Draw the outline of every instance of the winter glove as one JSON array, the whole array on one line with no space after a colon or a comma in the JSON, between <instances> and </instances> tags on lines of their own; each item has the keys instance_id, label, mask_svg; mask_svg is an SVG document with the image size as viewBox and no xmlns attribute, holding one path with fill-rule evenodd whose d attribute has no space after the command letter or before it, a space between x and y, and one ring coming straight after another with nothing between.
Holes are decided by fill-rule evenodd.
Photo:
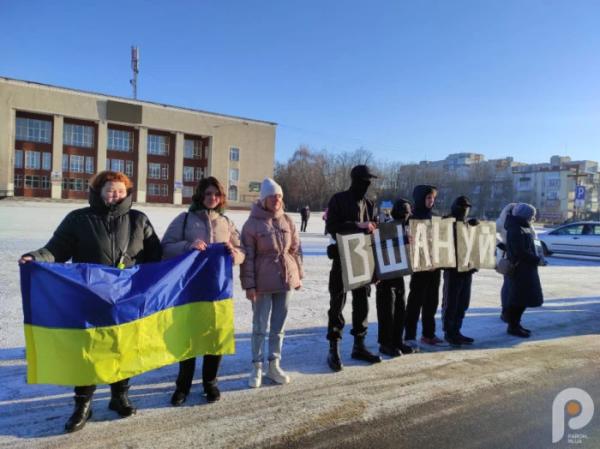
<instances>
[{"instance_id":1,"label":"winter glove","mask_svg":"<svg viewBox=\"0 0 600 449\"><path fill-rule=\"evenodd\" d=\"M472 218L468 220L468 224L471 226L476 226L480 224L480 221L476 218Z\"/></svg>"}]
</instances>

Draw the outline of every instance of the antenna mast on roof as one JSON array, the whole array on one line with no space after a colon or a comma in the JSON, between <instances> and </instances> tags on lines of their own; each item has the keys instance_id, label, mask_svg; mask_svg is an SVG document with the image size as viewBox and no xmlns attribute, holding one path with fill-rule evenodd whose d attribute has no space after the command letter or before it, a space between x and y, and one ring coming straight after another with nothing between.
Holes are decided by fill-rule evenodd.
<instances>
[{"instance_id":1,"label":"antenna mast on roof","mask_svg":"<svg viewBox=\"0 0 600 449\"><path fill-rule=\"evenodd\" d=\"M131 46L131 66L133 73L133 78L129 81L133 89L133 98L137 100L137 78L139 71L139 49L135 46Z\"/></svg>"}]
</instances>

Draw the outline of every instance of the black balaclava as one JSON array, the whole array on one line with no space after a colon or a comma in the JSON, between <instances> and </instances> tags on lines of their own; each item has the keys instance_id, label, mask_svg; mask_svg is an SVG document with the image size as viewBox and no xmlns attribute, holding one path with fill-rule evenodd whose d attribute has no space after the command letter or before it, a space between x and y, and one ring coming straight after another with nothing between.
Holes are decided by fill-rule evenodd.
<instances>
[{"instance_id":1,"label":"black balaclava","mask_svg":"<svg viewBox=\"0 0 600 449\"><path fill-rule=\"evenodd\" d=\"M367 179L361 179L353 178L349 189L352 193L355 199L358 200L363 199L371 183L371 181Z\"/></svg>"},{"instance_id":2,"label":"black balaclava","mask_svg":"<svg viewBox=\"0 0 600 449\"><path fill-rule=\"evenodd\" d=\"M412 209L410 201L404 198L400 198L395 202L391 211L391 215L394 220L402 222L403 224L407 224L409 219L412 214Z\"/></svg>"},{"instance_id":3,"label":"black balaclava","mask_svg":"<svg viewBox=\"0 0 600 449\"><path fill-rule=\"evenodd\" d=\"M471 203L468 197L464 196L458 196L454 201L451 207L451 215L459 221L465 221L468 215L469 211L471 207Z\"/></svg>"}]
</instances>

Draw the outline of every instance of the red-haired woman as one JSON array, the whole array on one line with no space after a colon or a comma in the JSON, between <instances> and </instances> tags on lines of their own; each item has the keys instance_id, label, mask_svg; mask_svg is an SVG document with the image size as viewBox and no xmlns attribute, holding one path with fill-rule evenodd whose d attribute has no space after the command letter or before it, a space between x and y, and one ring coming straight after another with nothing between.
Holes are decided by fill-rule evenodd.
<instances>
[{"instance_id":1,"label":"red-haired woman","mask_svg":"<svg viewBox=\"0 0 600 449\"><path fill-rule=\"evenodd\" d=\"M104 171L97 174L90 182L89 197L89 207L74 210L65 217L48 243L40 249L23 255L18 263L26 263L31 261L56 262L93 263L117 267L128 267L136 264L161 260L161 251L160 242L147 216L142 212L131 209L133 184L129 178L121 172ZM92 415L91 402L96 386L75 386L75 410L65 425L65 431L70 432L80 430ZM128 400L129 378L111 384L111 399L108 407L124 418L136 413L136 409Z\"/></svg>"},{"instance_id":2,"label":"red-haired woman","mask_svg":"<svg viewBox=\"0 0 600 449\"><path fill-rule=\"evenodd\" d=\"M226 204L225 190L220 182L214 177L209 177L201 180L196 187L189 210L178 215L169 226L161 242L164 258L170 258L192 250L204 251L210 243L224 243L233 258L233 263L237 265L244 261L245 253L241 246L239 234L233 222L224 215ZM217 385L217 375L222 355L206 354L203 358L202 375L204 392L209 403L215 402L220 399L220 392ZM191 358L181 362L175 390L171 399L172 406L180 406L185 402L190 391L195 369L196 358Z\"/></svg>"}]
</instances>

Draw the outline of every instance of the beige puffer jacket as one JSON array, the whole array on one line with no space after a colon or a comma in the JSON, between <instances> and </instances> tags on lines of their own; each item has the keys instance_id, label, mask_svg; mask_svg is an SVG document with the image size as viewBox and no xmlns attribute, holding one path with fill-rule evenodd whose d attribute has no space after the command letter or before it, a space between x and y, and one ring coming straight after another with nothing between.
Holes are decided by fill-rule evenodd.
<instances>
[{"instance_id":1,"label":"beige puffer jacket","mask_svg":"<svg viewBox=\"0 0 600 449\"><path fill-rule=\"evenodd\" d=\"M232 221L225 216L215 211L209 211L205 209L192 212L184 212L177 216L170 224L162 239L161 244L163 251L163 259L167 259L184 253L190 250L192 243L198 239L202 240L208 244L230 242L237 251L233 259L235 265L240 264L244 261L245 253L243 248L240 243L240 239L239 234ZM186 214L188 214L188 218L185 224L185 231L183 228Z\"/></svg>"},{"instance_id":2,"label":"beige puffer jacket","mask_svg":"<svg viewBox=\"0 0 600 449\"><path fill-rule=\"evenodd\" d=\"M240 278L243 289L256 289L258 294L280 292L295 289L301 286L301 280L304 276L302 264L302 254L298 232L292 220L284 214L283 209L275 213L263 209L258 200L253 206L249 218L242 228L242 243L246 252L246 258L240 269Z\"/></svg>"}]
</instances>

